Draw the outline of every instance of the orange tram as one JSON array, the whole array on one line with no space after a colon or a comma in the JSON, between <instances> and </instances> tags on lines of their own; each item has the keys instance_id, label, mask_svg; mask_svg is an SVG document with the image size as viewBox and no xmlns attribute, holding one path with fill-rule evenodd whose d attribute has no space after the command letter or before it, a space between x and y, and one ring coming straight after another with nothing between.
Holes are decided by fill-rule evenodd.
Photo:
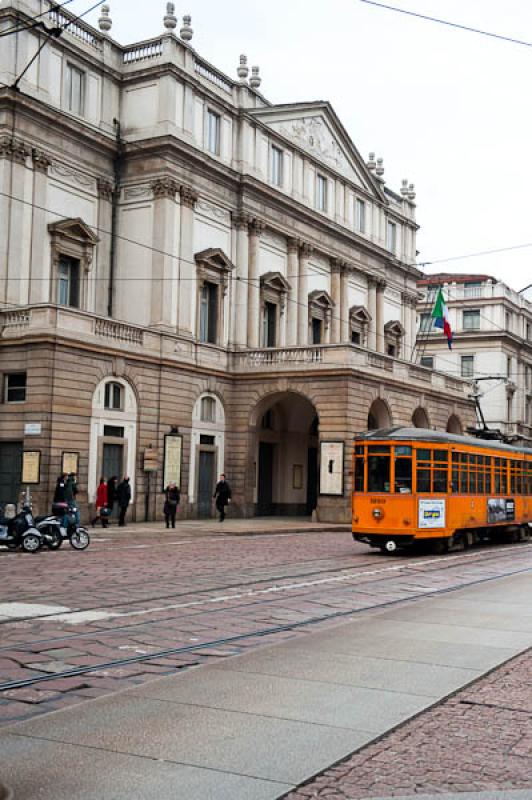
<instances>
[{"instance_id":1,"label":"orange tram","mask_svg":"<svg viewBox=\"0 0 532 800\"><path fill-rule=\"evenodd\" d=\"M516 447L501 443L423 429L399 427L368 432L355 437L353 455L352 538L389 553L420 543L428 543L435 552L446 552L451 548L466 547L484 540L503 541L525 541L532 532L532 449Z\"/></svg>"}]
</instances>

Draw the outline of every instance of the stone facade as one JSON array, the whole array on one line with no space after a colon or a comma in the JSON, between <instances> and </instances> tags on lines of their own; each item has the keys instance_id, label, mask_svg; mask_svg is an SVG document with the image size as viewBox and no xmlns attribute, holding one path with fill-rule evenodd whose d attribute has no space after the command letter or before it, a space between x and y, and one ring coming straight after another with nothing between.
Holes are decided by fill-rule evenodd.
<instances>
[{"instance_id":1,"label":"stone facade","mask_svg":"<svg viewBox=\"0 0 532 800\"><path fill-rule=\"evenodd\" d=\"M363 160L328 102L273 105L259 92L260 78L255 67L250 82L244 57L234 81L203 60L192 48L190 19L176 37L172 13L164 18L166 33L153 40L124 48L108 37L110 17L104 14L98 31L78 21L46 46L18 84L19 92L0 87L0 369L4 380L0 416L0 501L15 491L22 450L41 451L41 481L33 490L34 501L46 507L66 453L78 453L82 505L92 503L99 474L130 474L137 519L160 513L166 444L181 447L182 514L211 514L212 483L223 468L233 486L235 514L316 512L321 519L347 519L349 514L350 445L353 434L369 425L409 424L414 419L444 429L452 415L464 426L474 419L464 383L412 364L416 333L415 190L406 180L397 195L385 186L382 159ZM35 29L5 37L0 59L0 82L11 86L20 63L35 51ZM320 446L328 441L345 444L339 494L319 495ZM0 11L0 31L43 11L37 0L13 1ZM72 18L66 10L45 15L45 23L65 24Z\"/></svg>"},{"instance_id":2,"label":"stone facade","mask_svg":"<svg viewBox=\"0 0 532 800\"><path fill-rule=\"evenodd\" d=\"M500 430L503 434L527 442L532 441L532 303L525 297L494 278L486 275L444 273L423 279L418 282L421 298L418 306L421 322L417 345L418 361L429 367L476 382L481 408L488 426ZM432 327L431 312L438 287L443 288L454 334L453 349L449 352L445 337Z\"/></svg>"}]
</instances>

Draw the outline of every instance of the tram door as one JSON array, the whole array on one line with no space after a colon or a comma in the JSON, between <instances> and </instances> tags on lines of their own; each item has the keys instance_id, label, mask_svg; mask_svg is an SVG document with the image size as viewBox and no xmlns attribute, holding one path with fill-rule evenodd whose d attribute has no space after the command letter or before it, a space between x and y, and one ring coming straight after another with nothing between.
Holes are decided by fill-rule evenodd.
<instances>
[{"instance_id":1,"label":"tram door","mask_svg":"<svg viewBox=\"0 0 532 800\"><path fill-rule=\"evenodd\" d=\"M215 453L212 451L200 450L199 457L198 496L198 516L201 518L207 518L212 517L213 497L215 482Z\"/></svg>"}]
</instances>

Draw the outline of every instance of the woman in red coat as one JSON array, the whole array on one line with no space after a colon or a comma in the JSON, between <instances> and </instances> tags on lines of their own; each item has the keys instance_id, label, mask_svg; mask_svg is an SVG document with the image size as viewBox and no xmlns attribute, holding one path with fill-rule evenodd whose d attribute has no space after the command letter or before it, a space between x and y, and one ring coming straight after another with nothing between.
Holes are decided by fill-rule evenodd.
<instances>
[{"instance_id":1,"label":"woman in red coat","mask_svg":"<svg viewBox=\"0 0 532 800\"><path fill-rule=\"evenodd\" d=\"M97 520L101 520L102 527L107 528L107 517L102 516L102 510L107 508L108 502L108 491L105 477L101 477L96 494L96 515L90 524L94 527Z\"/></svg>"}]
</instances>

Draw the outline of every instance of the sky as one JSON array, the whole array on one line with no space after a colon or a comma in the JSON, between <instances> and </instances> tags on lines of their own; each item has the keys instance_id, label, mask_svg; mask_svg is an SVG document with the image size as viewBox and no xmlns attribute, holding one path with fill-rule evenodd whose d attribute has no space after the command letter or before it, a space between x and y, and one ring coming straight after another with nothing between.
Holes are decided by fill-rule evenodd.
<instances>
[{"instance_id":1,"label":"sky","mask_svg":"<svg viewBox=\"0 0 532 800\"><path fill-rule=\"evenodd\" d=\"M248 55L250 65L260 65L263 94L273 103L329 99L364 159L372 151L383 157L388 188L398 191L403 177L416 184L419 262L426 273L441 271L492 274L518 291L532 282L532 247L532 243L530 189L532 170L530 79L532 63L532 2L521 0L389 0L389 5L529 42L528 47L444 26L353 0L274 0L262 3L239 0L177 0L176 9L180 27L182 14L191 14L194 36L191 43L200 55L234 78L240 53ZM161 34L166 3L141 0L111 0L112 37L123 45ZM77 14L92 4L87 0L73 0L68 7ZM505 252L464 259L465 255L503 248L515 248ZM100 13L97 9L84 19L96 25Z\"/></svg>"}]
</instances>

